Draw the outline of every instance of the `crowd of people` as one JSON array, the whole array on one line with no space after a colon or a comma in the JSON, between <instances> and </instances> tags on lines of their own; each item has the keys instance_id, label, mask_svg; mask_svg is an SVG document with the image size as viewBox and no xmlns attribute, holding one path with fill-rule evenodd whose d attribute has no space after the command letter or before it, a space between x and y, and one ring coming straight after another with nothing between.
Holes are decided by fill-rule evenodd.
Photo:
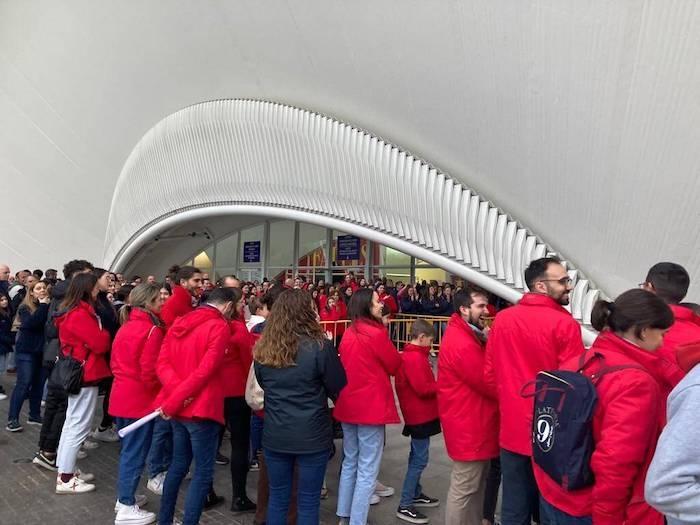
<instances>
[{"instance_id":1,"label":"crowd of people","mask_svg":"<svg viewBox=\"0 0 700 525\"><path fill-rule=\"evenodd\" d=\"M196 267L173 267L161 284L154 276L129 280L79 259L66 264L60 281L55 270L11 273L9 267L0 264L0 374L12 367L17 378L9 400L7 432L22 432L22 407L28 399L26 424L42 426L33 464L57 473L55 493L76 495L95 491L94 475L80 471L76 462L104 442L121 442L114 525L197 524L203 511L225 501L213 488L215 464L230 465L232 513L254 512L256 524L319 524L320 500L328 495L327 466L333 454L342 453L336 513L342 525L366 525L371 504L396 492L378 481L387 425L403 423L403 435L410 439L410 452L395 516L409 523L430 523L421 509L440 506L440 499L426 494L420 479L429 462L430 438L442 433L453 466L444 505L447 525L493 525L500 486L502 525L550 524L651 525L700 523L700 477L695 412L700 396L700 316L696 303L683 303L691 281L685 269L674 263L654 264L639 287L623 293L613 301L597 301L591 322L599 334L591 348L584 348L580 326L566 309L573 284L564 266L555 257L532 260L524 275L528 291L516 305L502 305L491 327L483 321L496 313L488 294L478 289L431 282L414 285L381 280L371 283L348 272L342 283L307 283L304 278L246 283L229 274L214 282ZM411 322L407 344L397 349L390 336L392 318L399 313L449 316L437 359L437 375L430 354L436 336L434 320L417 317ZM149 491L161 496L158 513L145 510L146 496L137 493L143 475ZM583 393L571 377L580 378L593 394L587 412L573 409ZM189 477L182 522L174 518L180 486ZM247 477L250 470L259 470L256 503L247 495ZM102 419L93 430L99 395L103 394ZM230 440L230 457L219 452L225 437Z\"/></svg>"}]
</instances>

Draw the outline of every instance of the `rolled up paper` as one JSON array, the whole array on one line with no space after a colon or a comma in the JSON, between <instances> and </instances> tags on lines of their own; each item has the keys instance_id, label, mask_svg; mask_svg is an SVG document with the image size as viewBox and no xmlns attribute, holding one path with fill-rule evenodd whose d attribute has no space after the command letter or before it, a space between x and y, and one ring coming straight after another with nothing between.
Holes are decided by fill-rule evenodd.
<instances>
[{"instance_id":1,"label":"rolled up paper","mask_svg":"<svg viewBox=\"0 0 700 525\"><path fill-rule=\"evenodd\" d=\"M153 420L161 415L160 409L158 409L153 412L139 419L123 428L118 431L119 438L124 438L125 436Z\"/></svg>"}]
</instances>

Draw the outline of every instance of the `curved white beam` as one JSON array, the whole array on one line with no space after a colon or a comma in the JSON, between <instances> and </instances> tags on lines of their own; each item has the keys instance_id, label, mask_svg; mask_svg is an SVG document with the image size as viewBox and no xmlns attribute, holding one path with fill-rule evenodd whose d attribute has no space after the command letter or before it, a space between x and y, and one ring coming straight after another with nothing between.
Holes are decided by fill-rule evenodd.
<instances>
[{"instance_id":1,"label":"curved white beam","mask_svg":"<svg viewBox=\"0 0 700 525\"><path fill-rule=\"evenodd\" d=\"M371 134L323 115L275 103L251 100L220 100L193 105L167 117L148 132L132 151L118 179L111 207L105 246L105 264L117 268L126 262L142 244L145 232L178 223L195 210L242 209L267 210L269 215L290 218L306 215L305 221L328 226L332 222L345 231L362 231L363 236L400 249L451 271L511 301L518 299L524 290L523 270L536 254L557 253L515 220L470 189L423 161ZM575 314L579 320L589 318L588 303L577 298ZM579 279L586 278L569 265ZM588 280L588 291L596 287Z\"/></svg>"}]
</instances>

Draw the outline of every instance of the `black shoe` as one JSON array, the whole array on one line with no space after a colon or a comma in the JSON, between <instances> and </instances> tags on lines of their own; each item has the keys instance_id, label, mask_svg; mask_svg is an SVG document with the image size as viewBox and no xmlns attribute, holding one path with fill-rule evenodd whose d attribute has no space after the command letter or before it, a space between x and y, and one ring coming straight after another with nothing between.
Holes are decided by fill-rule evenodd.
<instances>
[{"instance_id":1,"label":"black shoe","mask_svg":"<svg viewBox=\"0 0 700 525\"><path fill-rule=\"evenodd\" d=\"M217 453L216 459L215 461L217 465L228 465L230 461L227 457L219 453Z\"/></svg>"},{"instance_id":2,"label":"black shoe","mask_svg":"<svg viewBox=\"0 0 700 525\"><path fill-rule=\"evenodd\" d=\"M23 431L23 428L17 420L10 420L6 426L6 430L12 432L19 432Z\"/></svg>"},{"instance_id":3,"label":"black shoe","mask_svg":"<svg viewBox=\"0 0 700 525\"><path fill-rule=\"evenodd\" d=\"M219 506L225 502L225 498L216 494L212 488L207 497L204 504L204 511L209 510Z\"/></svg>"},{"instance_id":4,"label":"black shoe","mask_svg":"<svg viewBox=\"0 0 700 525\"><path fill-rule=\"evenodd\" d=\"M413 506L408 506L406 507L400 507L397 509L396 516L400 519L407 522L417 524L429 524L429 518L415 509Z\"/></svg>"},{"instance_id":5,"label":"black shoe","mask_svg":"<svg viewBox=\"0 0 700 525\"><path fill-rule=\"evenodd\" d=\"M432 498L422 493L417 497L413 499L413 507L435 507L439 506L440 502L438 498Z\"/></svg>"},{"instance_id":6,"label":"black shoe","mask_svg":"<svg viewBox=\"0 0 700 525\"><path fill-rule=\"evenodd\" d=\"M247 497L242 497L236 498L233 502L231 506L231 512L238 513L243 513L256 511L257 505L253 502Z\"/></svg>"},{"instance_id":7,"label":"black shoe","mask_svg":"<svg viewBox=\"0 0 700 525\"><path fill-rule=\"evenodd\" d=\"M43 425L43 418L40 416L37 418L29 416L27 420L27 423L31 425L35 425L39 426Z\"/></svg>"}]
</instances>

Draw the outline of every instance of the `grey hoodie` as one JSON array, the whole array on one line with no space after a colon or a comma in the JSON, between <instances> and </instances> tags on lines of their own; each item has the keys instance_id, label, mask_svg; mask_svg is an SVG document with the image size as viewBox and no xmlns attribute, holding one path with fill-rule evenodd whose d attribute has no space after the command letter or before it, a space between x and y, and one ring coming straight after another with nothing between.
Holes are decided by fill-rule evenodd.
<instances>
[{"instance_id":1,"label":"grey hoodie","mask_svg":"<svg viewBox=\"0 0 700 525\"><path fill-rule=\"evenodd\" d=\"M647 474L645 485L645 499L653 507L667 516L668 525L679 525L700 524L700 417L700 364L697 364L686 376L671 393L668 399L668 422L659 439L654 457Z\"/></svg>"}]
</instances>

